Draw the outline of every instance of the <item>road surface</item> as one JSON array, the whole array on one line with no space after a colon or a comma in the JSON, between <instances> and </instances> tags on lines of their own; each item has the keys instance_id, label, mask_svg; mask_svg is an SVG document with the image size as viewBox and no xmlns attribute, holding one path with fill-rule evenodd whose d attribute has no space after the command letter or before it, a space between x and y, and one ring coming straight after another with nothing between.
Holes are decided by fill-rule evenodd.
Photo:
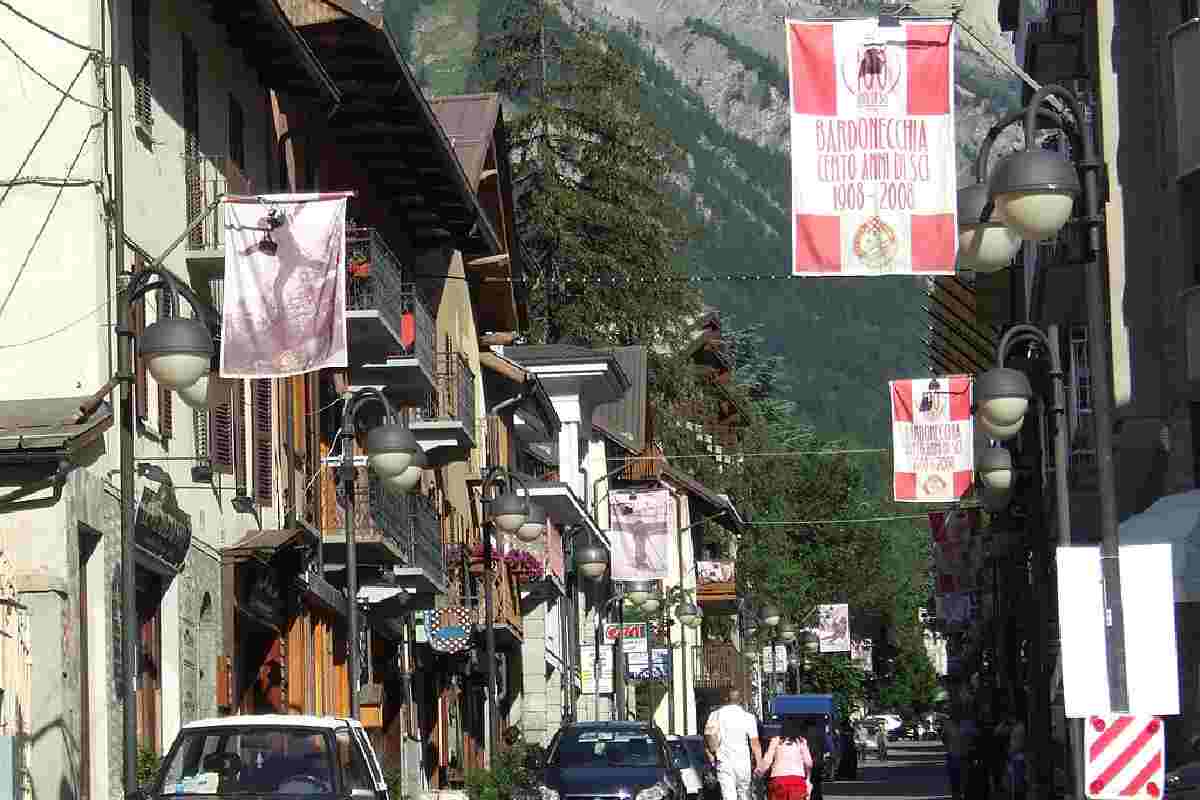
<instances>
[{"instance_id":1,"label":"road surface","mask_svg":"<svg viewBox=\"0 0 1200 800\"><path fill-rule=\"evenodd\" d=\"M890 742L888 750L888 761L883 763L875 759L873 750L869 750L865 759L860 755L858 780L853 782L842 781L824 784L824 800L850 800L854 798L877 798L881 800L949 800L950 792L945 767L945 757L941 742Z\"/></svg>"}]
</instances>

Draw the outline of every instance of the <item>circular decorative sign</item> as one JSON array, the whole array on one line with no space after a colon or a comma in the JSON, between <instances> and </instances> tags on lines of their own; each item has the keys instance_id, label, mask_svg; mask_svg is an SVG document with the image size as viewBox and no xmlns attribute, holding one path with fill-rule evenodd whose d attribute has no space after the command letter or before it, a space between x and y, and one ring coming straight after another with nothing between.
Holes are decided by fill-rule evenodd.
<instances>
[{"instance_id":1,"label":"circular decorative sign","mask_svg":"<svg viewBox=\"0 0 1200 800\"><path fill-rule=\"evenodd\" d=\"M438 652L454 654L464 652L470 648L473 630L471 609L461 606L452 606L431 611L429 626L429 637L431 648Z\"/></svg>"}]
</instances>

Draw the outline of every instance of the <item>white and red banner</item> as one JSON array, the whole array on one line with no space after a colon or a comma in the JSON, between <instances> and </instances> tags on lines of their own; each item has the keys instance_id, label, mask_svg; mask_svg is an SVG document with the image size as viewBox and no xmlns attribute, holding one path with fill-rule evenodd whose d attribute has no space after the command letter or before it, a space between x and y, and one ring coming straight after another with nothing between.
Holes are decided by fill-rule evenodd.
<instances>
[{"instance_id":1,"label":"white and red banner","mask_svg":"<svg viewBox=\"0 0 1200 800\"><path fill-rule=\"evenodd\" d=\"M638 492L623 492L610 494L611 578L617 581L661 580L667 578L674 520L674 504L669 490L660 489Z\"/></svg>"},{"instance_id":2,"label":"white and red banner","mask_svg":"<svg viewBox=\"0 0 1200 800\"><path fill-rule=\"evenodd\" d=\"M1096 715L1090 717L1085 728L1084 746L1087 758L1085 773L1086 795L1093 800L1124 800L1128 798L1145 798L1152 800L1162 797L1165 787L1165 740L1163 726L1160 720L1154 717L1127 715Z\"/></svg>"},{"instance_id":3,"label":"white and red banner","mask_svg":"<svg viewBox=\"0 0 1200 800\"><path fill-rule=\"evenodd\" d=\"M899 502L956 502L972 488L974 470L972 402L972 380L968 375L930 379L897 380L889 383L891 397L894 464L894 499Z\"/></svg>"},{"instance_id":4,"label":"white and red banner","mask_svg":"<svg viewBox=\"0 0 1200 800\"><path fill-rule=\"evenodd\" d=\"M792 275L800 276L904 274L954 274L957 245L957 185L954 113L954 33L952 21L902 21L897 25L881 25L876 18L833 21L786 21L791 100L792 207L793 223Z\"/></svg>"},{"instance_id":5,"label":"white and red banner","mask_svg":"<svg viewBox=\"0 0 1200 800\"><path fill-rule=\"evenodd\" d=\"M223 203L225 234L225 269L220 372L226 378L268 378L287 377L323 368L348 366L346 311L346 212L348 193L229 197Z\"/></svg>"}]
</instances>

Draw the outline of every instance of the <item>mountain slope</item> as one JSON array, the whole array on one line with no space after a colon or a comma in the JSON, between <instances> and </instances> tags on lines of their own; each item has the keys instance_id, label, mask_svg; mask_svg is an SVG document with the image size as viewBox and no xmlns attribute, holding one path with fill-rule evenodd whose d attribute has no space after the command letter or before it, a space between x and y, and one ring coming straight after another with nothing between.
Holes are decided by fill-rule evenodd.
<instances>
[{"instance_id":1,"label":"mountain slope","mask_svg":"<svg viewBox=\"0 0 1200 800\"><path fill-rule=\"evenodd\" d=\"M907 277L786 279L790 254L787 89L781 17L828 13L813 3L791 4L761 0L731 8L726 0L567 0L558 8L566 18L585 19L603 27L612 46L643 72L643 105L688 153L689 166L676 198L698 228L686 255L693 275L704 277L704 298L740 325L761 322L769 351L785 357L787 381L800 418L826 436L885 446L891 434L886 380L922 373L923 281ZM472 52L477 36L490 30L505 4L522 0L433 0L420 6L392 1L387 10L392 26L409 37L413 67L430 92L444 94L474 90ZM957 113L960 174L968 168L976 143L999 112L1017 101L1016 83L1003 79L973 51L960 47L958 59ZM843 3L842 14L870 11L870 4ZM723 275L763 275L763 280L724 280Z\"/></svg>"}]
</instances>

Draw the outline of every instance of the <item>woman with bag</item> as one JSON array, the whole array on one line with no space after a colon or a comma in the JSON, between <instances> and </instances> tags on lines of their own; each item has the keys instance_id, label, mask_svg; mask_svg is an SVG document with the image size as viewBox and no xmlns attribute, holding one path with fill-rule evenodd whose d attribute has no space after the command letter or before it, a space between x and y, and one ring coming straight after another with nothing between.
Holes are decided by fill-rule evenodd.
<instances>
[{"instance_id":1,"label":"woman with bag","mask_svg":"<svg viewBox=\"0 0 1200 800\"><path fill-rule=\"evenodd\" d=\"M770 771L770 781L769 800L807 800L809 793L808 777L813 765L813 759L806 740L802 723L798 718L784 718L782 734L772 738L766 753L755 771L759 777Z\"/></svg>"}]
</instances>

